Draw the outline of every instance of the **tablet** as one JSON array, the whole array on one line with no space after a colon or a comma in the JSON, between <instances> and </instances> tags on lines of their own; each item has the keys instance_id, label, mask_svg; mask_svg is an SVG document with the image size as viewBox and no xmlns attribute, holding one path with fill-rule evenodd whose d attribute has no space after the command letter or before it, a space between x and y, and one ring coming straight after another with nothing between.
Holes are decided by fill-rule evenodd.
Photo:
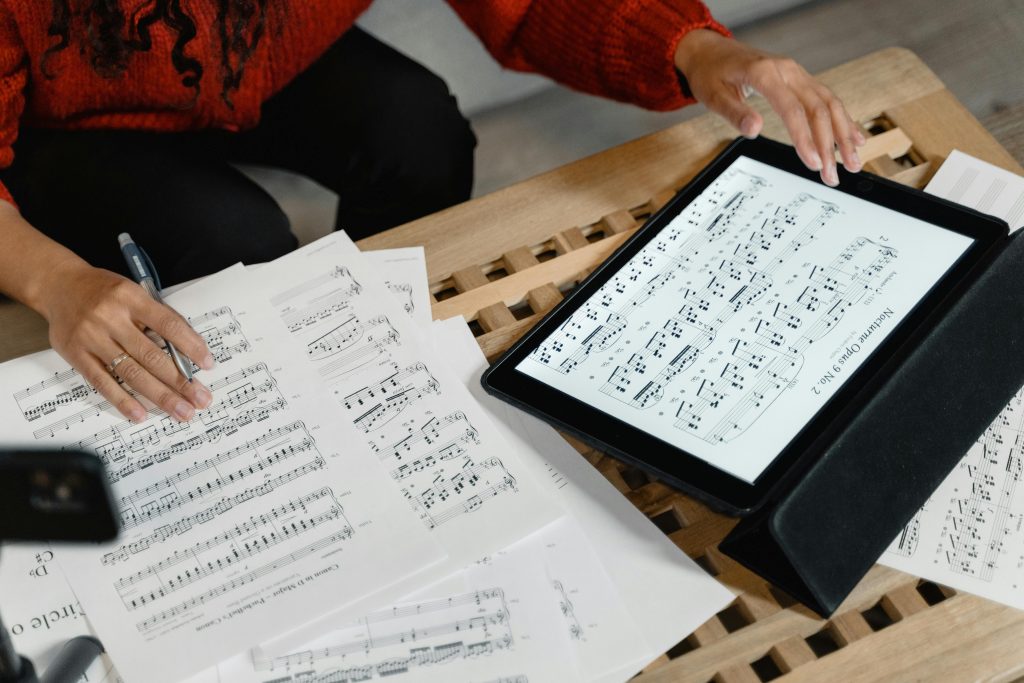
<instances>
[{"instance_id":1,"label":"tablet","mask_svg":"<svg viewBox=\"0 0 1024 683\"><path fill-rule=\"evenodd\" d=\"M980 270L1008 233L1005 223L866 173L851 174L840 169L840 187L830 189L800 163L792 147L765 140L737 140L483 375L485 389L731 514L746 514L760 506L778 485L813 462L828 434L835 433L891 369Z\"/></svg>"}]
</instances>

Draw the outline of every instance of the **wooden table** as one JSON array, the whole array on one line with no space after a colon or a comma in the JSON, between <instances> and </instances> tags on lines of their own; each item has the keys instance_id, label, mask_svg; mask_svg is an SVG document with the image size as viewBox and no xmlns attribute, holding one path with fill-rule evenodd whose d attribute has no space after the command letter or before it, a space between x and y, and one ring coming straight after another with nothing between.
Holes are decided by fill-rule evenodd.
<instances>
[{"instance_id":1,"label":"wooden table","mask_svg":"<svg viewBox=\"0 0 1024 683\"><path fill-rule=\"evenodd\" d=\"M716 546L735 523L643 474L578 443L572 444L689 556L738 594L735 602L649 666L636 681L757 682L780 676L787 681L936 680L1015 680L1024 670L1024 613L876 565L832 618L824 621L716 551ZM436 319L462 315L470 322L485 353L493 359L522 334L586 274L618 247L646 218L725 146L734 133L717 118L706 116L635 141L361 242L364 249L425 245ZM869 170L921 188L954 147L1020 174L1023 170L911 52L890 48L826 72L821 78L840 95L870 138L861 154ZM0 361L46 347L45 325L22 305L0 303ZM766 116L766 136L786 140L784 127L762 102L753 102Z\"/></svg>"},{"instance_id":2,"label":"wooden table","mask_svg":"<svg viewBox=\"0 0 1024 683\"><path fill-rule=\"evenodd\" d=\"M574 441L573 445L686 553L738 594L734 603L645 669L637 681L754 682L781 677L781 681L1015 680L1024 670L1024 613L876 565L832 618L824 621L717 551L717 544L735 523L635 470ZM464 315L488 357L493 359L542 317L566 292L629 237L657 208L725 146L734 134L719 118L705 116L607 151L464 204L362 241L364 250L417 245L425 246L436 319ZM922 188L953 147L1020 174L1024 171L916 56L902 49L887 49L826 72L821 77L843 99L870 139L861 154L868 170ZM754 103L766 117L766 136L787 140L784 128L761 100Z\"/></svg>"}]
</instances>

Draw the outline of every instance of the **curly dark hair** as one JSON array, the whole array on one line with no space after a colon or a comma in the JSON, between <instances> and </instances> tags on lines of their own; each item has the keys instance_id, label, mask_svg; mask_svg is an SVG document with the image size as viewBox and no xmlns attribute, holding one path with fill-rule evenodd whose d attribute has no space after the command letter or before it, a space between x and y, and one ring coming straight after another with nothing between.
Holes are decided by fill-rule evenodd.
<instances>
[{"instance_id":1,"label":"curly dark hair","mask_svg":"<svg viewBox=\"0 0 1024 683\"><path fill-rule=\"evenodd\" d=\"M52 0L52 19L47 33L58 41L46 50L41 69L48 79L57 76L49 67L49 58L70 46L73 34L79 40L82 54L86 55L93 69L104 78L117 78L126 71L132 53L149 51L152 46L150 27L161 21L174 32L175 40L171 53L171 61L185 88L193 90L192 105L198 96L205 65L186 53L187 46L197 35L195 22L182 5L182 0L150 0L128 16L121 6L122 0ZM269 0L210 0L217 4L216 25L221 43L222 100L233 109L231 94L239 89L247 61L255 50L265 30Z\"/></svg>"}]
</instances>

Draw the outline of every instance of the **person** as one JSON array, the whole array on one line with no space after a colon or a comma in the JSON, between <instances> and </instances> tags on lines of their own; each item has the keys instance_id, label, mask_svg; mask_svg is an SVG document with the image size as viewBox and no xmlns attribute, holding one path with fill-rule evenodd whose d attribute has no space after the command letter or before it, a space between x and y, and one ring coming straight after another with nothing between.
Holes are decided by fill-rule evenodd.
<instances>
[{"instance_id":1,"label":"person","mask_svg":"<svg viewBox=\"0 0 1024 683\"><path fill-rule=\"evenodd\" d=\"M135 392L183 422L211 403L211 391L199 381L185 382L167 356L144 331L153 330L206 370L215 362L201 337L173 310L155 302L125 277L115 235L126 230L148 249L167 285L210 273L236 262L270 261L296 247L286 216L269 195L228 162L267 164L303 173L340 195L336 224L357 239L468 199L472 184L475 137L443 81L425 68L352 25L369 0L0 0L0 200L0 291L30 306L48 320L50 344L129 420L143 421L147 415ZM744 100L750 88L761 93L783 119L800 158L829 184L837 184L835 148L849 170L860 170L856 147L865 142L840 100L793 61L738 43L699 0L448 0L500 64L512 69L541 73L575 89L661 111L701 101L750 138L759 134L764 121Z\"/></svg>"}]
</instances>

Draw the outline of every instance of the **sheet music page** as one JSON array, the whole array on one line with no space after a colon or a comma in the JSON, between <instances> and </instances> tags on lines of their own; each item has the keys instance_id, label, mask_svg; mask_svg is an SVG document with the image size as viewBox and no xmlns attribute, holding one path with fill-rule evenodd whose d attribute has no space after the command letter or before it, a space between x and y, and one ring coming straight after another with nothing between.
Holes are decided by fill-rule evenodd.
<instances>
[{"instance_id":1,"label":"sheet music page","mask_svg":"<svg viewBox=\"0 0 1024 683\"><path fill-rule=\"evenodd\" d=\"M179 292L170 301L206 339L219 364L214 372L198 374L214 393L215 403L184 426L152 408L149 421L137 426L122 419L52 350L0 365L0 376L15 392L1 398L0 413L12 439L38 446L66 446L90 449L105 460L124 524L123 536L113 545L62 547L58 561L120 672L128 681L176 681L350 600L369 595L436 563L445 556L380 472L373 455L358 446L325 406L330 402L294 360L280 354L281 342L269 331L259 331L259 320L272 321L274 313L252 291L248 272L232 270Z\"/></svg>"},{"instance_id":2,"label":"sheet music page","mask_svg":"<svg viewBox=\"0 0 1024 683\"><path fill-rule=\"evenodd\" d=\"M397 605L353 621L347 628L274 657L257 648L252 656L236 658L219 666L222 680L249 683L296 681L331 681L343 671L361 680L407 675L411 680L471 680L463 670L468 659L481 659L481 676L515 672L531 681L593 681L615 672L622 681L659 653L651 653L577 522L565 517L496 555L517 569L510 575L532 578L513 591L508 580L493 576L494 558L487 557L442 583L400 601ZM509 610L508 631L494 632L501 620L480 618L481 604L476 592L480 590L502 591ZM522 627L523 619L535 625L513 637L514 627ZM460 619L453 603L467 610ZM473 642L481 636L489 636L489 643ZM339 631L325 624L321 630ZM439 666L456 661L460 666ZM352 634L343 638L341 634L350 629ZM452 638L470 638L454 643Z\"/></svg>"},{"instance_id":3,"label":"sheet music page","mask_svg":"<svg viewBox=\"0 0 1024 683\"><path fill-rule=\"evenodd\" d=\"M483 558L464 571L390 607L376 609L356 618L325 624L319 637L299 648L276 656L256 649L249 658L237 658L220 666L222 680L234 683L316 683L387 680L446 683L452 682L563 683L583 680L565 653L570 641L541 565L511 549Z\"/></svg>"},{"instance_id":4,"label":"sheet music page","mask_svg":"<svg viewBox=\"0 0 1024 683\"><path fill-rule=\"evenodd\" d=\"M673 445L744 481L753 482L967 249L973 241L962 235L897 213L745 157L740 157L519 365L517 370Z\"/></svg>"},{"instance_id":5,"label":"sheet music page","mask_svg":"<svg viewBox=\"0 0 1024 683\"><path fill-rule=\"evenodd\" d=\"M278 313L278 324L291 335L295 355L304 357L322 382L327 383L336 401L331 413L355 428L359 443L371 449L393 489L448 554L446 562L432 570L438 579L460 570L486 553L498 551L558 518L563 512L548 498L463 385L438 358L404 311L400 309L347 235L337 232L263 267L259 273L265 296ZM263 646L277 653L304 644L317 627L315 623ZM365 612L365 605L348 605L343 611L350 616ZM415 587L410 584L390 597L395 601Z\"/></svg>"},{"instance_id":6,"label":"sheet music page","mask_svg":"<svg viewBox=\"0 0 1024 683\"><path fill-rule=\"evenodd\" d=\"M570 519L560 523L577 529L565 534L573 540L562 543L561 550L544 558L550 577L562 583L587 637L572 639L572 649L586 680L625 681L731 603L735 596L682 552L549 425L484 393L478 380L488 364L466 324L460 317L434 323L436 347L445 350L444 356L516 450L523 454L524 463L564 506ZM585 540L590 552L577 545Z\"/></svg>"},{"instance_id":7,"label":"sheet music page","mask_svg":"<svg viewBox=\"0 0 1024 683\"><path fill-rule=\"evenodd\" d=\"M569 681L565 672L551 666L551 661L566 660L567 653L580 680L595 680L612 675L611 680L623 680L656 656L623 601L579 523L569 515L505 549L501 554L521 568L518 573L544 577L532 584L532 590L519 592L515 602L546 617L549 634L540 653L514 646L502 649L502 658L517 662L504 670L528 671L532 664L545 663L529 680ZM484 359L464 322L460 319L434 324L431 330L437 354L452 363L460 379L467 382ZM708 615L694 616L691 598L689 615L675 618L674 631L682 623L698 618L702 621L729 602L732 596L694 566L698 580L681 585L677 582L656 584L669 590L703 588L706 582L717 597ZM319 639L278 655L276 661L294 665L279 672L283 680L299 680L299 674L326 640ZM347 652L349 670L371 677L391 675L390 663L398 661L405 668L411 655L408 651L365 661L351 659L352 645ZM242 658L220 666L223 679L260 682L274 678L252 664L269 659L263 651L254 659ZM556 496L571 483L557 474L526 441L516 447L527 466L549 481ZM439 618L433 611L409 616L403 625L406 641L415 632L421 658L432 652L425 642L425 635L433 633ZM312 670L325 680L343 664L336 661L333 670L325 657L313 663ZM651 523L644 521L654 532L655 546L668 544L672 551L688 562ZM473 569L456 574L441 585L470 581ZM434 586L419 593L422 599L451 594ZM648 576L644 560L630 560L637 576ZM427 658L403 673L423 677ZM629 533L624 546L648 544L648 540ZM438 668L439 680L460 680L452 670ZM503 671L496 661L491 659L490 674ZM417 603L417 596L403 598L398 604ZM621 553L621 548L608 548L608 553ZM666 572L655 572L654 576L660 580ZM661 590L648 589L652 597ZM474 566L488 566L487 560ZM630 508L634 516L643 516ZM624 536L628 529L618 531Z\"/></svg>"},{"instance_id":8,"label":"sheet music page","mask_svg":"<svg viewBox=\"0 0 1024 683\"><path fill-rule=\"evenodd\" d=\"M879 559L879 563L961 590L1024 610L1024 494L1018 492L1024 470L1024 388L1020 390ZM1024 222L1024 178L954 150L925 190L1006 220L1014 230Z\"/></svg>"}]
</instances>

